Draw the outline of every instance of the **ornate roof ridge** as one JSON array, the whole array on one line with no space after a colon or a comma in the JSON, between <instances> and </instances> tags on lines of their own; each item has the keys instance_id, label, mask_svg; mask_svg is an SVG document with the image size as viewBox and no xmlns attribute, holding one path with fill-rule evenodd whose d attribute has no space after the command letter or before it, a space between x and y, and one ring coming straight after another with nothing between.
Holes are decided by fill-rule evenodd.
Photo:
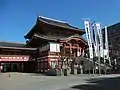
<instances>
[{"instance_id":1,"label":"ornate roof ridge","mask_svg":"<svg viewBox=\"0 0 120 90\"><path fill-rule=\"evenodd\" d=\"M67 23L67 22L55 19L42 16L38 16L38 18L41 18L50 20L62 23Z\"/></svg>"}]
</instances>

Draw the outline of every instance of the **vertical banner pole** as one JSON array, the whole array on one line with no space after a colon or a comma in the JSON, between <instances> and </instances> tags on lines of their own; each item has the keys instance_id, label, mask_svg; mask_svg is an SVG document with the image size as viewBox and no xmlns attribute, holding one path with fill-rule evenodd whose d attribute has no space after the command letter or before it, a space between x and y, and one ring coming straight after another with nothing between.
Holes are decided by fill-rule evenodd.
<instances>
[{"instance_id":1,"label":"vertical banner pole","mask_svg":"<svg viewBox=\"0 0 120 90\"><path fill-rule=\"evenodd\" d=\"M88 44L89 48L89 57L92 61L93 59L93 50L91 37L90 28L90 22L87 20L84 21L84 22L86 34ZM90 70L90 65L89 67L89 72Z\"/></svg>"},{"instance_id":2,"label":"vertical banner pole","mask_svg":"<svg viewBox=\"0 0 120 90\"><path fill-rule=\"evenodd\" d=\"M101 57L104 58L103 51L103 41L101 28L100 23L96 23L96 26L99 39L98 49L99 53L98 57L99 67L99 74L101 74L101 66L100 65L101 61Z\"/></svg>"}]
</instances>

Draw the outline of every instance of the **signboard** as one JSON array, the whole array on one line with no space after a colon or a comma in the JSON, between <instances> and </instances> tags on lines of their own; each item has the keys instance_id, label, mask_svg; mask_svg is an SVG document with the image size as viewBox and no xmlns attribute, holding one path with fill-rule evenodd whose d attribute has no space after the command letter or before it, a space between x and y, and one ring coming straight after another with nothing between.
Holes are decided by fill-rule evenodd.
<instances>
[{"instance_id":1,"label":"signboard","mask_svg":"<svg viewBox=\"0 0 120 90\"><path fill-rule=\"evenodd\" d=\"M50 52L60 52L60 44L56 43L50 43L46 45L39 48L39 50L40 52L50 50Z\"/></svg>"},{"instance_id":2,"label":"signboard","mask_svg":"<svg viewBox=\"0 0 120 90\"><path fill-rule=\"evenodd\" d=\"M98 35L96 31L96 27L94 22L92 25L93 38L94 50L94 56L98 56Z\"/></svg>"},{"instance_id":3,"label":"signboard","mask_svg":"<svg viewBox=\"0 0 120 90\"><path fill-rule=\"evenodd\" d=\"M60 52L60 44L56 43L50 43L50 52Z\"/></svg>"},{"instance_id":4,"label":"signboard","mask_svg":"<svg viewBox=\"0 0 120 90\"><path fill-rule=\"evenodd\" d=\"M106 57L107 56L106 58L109 59L109 51L108 42L108 38L107 27L105 25L105 48L107 51Z\"/></svg>"},{"instance_id":5,"label":"signboard","mask_svg":"<svg viewBox=\"0 0 120 90\"><path fill-rule=\"evenodd\" d=\"M0 56L0 61L28 61L29 60L29 56Z\"/></svg>"},{"instance_id":6,"label":"signboard","mask_svg":"<svg viewBox=\"0 0 120 90\"><path fill-rule=\"evenodd\" d=\"M103 48L103 43L102 34L101 30L100 23L96 23L96 26L99 38L100 44L100 54L102 58L103 56L103 51L104 53Z\"/></svg>"},{"instance_id":7,"label":"signboard","mask_svg":"<svg viewBox=\"0 0 120 90\"><path fill-rule=\"evenodd\" d=\"M50 61L58 61L58 59L50 59Z\"/></svg>"}]
</instances>

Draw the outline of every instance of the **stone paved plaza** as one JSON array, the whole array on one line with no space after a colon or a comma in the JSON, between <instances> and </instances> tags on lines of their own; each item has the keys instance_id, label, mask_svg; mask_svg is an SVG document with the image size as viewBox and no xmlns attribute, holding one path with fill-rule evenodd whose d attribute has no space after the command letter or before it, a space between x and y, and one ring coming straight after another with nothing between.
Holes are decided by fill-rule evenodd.
<instances>
[{"instance_id":1,"label":"stone paved plaza","mask_svg":"<svg viewBox=\"0 0 120 90\"><path fill-rule=\"evenodd\" d=\"M120 75L105 75L97 76L99 75L94 76L90 75L78 75L62 76L44 76L39 74L35 74L31 73L32 74L20 73L10 73L10 75L9 77L9 73L4 73L2 74L1 72L0 77L0 90L120 90L119 85L120 87L120 79L119 77Z\"/></svg>"}]
</instances>

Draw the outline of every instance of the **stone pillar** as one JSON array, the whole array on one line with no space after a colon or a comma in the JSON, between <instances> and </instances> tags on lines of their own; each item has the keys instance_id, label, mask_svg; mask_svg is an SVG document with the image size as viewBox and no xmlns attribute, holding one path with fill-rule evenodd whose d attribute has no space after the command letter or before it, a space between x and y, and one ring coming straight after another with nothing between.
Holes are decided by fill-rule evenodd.
<instances>
[{"instance_id":1,"label":"stone pillar","mask_svg":"<svg viewBox=\"0 0 120 90\"><path fill-rule=\"evenodd\" d=\"M83 67L80 63L80 68L81 72L80 70L81 74L83 74Z\"/></svg>"},{"instance_id":2,"label":"stone pillar","mask_svg":"<svg viewBox=\"0 0 120 90\"><path fill-rule=\"evenodd\" d=\"M77 71L78 65L74 65L74 74L77 74Z\"/></svg>"},{"instance_id":3,"label":"stone pillar","mask_svg":"<svg viewBox=\"0 0 120 90\"><path fill-rule=\"evenodd\" d=\"M71 71L69 66L67 70L67 75L70 75Z\"/></svg>"},{"instance_id":4,"label":"stone pillar","mask_svg":"<svg viewBox=\"0 0 120 90\"><path fill-rule=\"evenodd\" d=\"M82 51L82 56L84 56L84 48Z\"/></svg>"}]
</instances>

